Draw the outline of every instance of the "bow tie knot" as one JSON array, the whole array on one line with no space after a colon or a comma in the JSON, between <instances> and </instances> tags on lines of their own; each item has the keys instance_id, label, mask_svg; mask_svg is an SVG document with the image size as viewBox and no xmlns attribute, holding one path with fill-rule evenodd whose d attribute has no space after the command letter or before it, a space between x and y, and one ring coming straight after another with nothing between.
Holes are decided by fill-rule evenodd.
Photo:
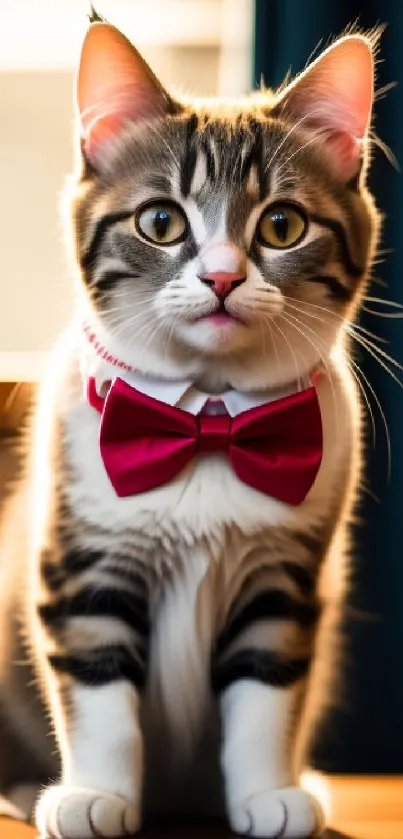
<instances>
[{"instance_id":1,"label":"bow tie knot","mask_svg":"<svg viewBox=\"0 0 403 839\"><path fill-rule=\"evenodd\" d=\"M228 452L230 441L231 419L228 415L210 415L201 413L197 418L198 422L197 453L204 454L218 452L224 453Z\"/></svg>"}]
</instances>

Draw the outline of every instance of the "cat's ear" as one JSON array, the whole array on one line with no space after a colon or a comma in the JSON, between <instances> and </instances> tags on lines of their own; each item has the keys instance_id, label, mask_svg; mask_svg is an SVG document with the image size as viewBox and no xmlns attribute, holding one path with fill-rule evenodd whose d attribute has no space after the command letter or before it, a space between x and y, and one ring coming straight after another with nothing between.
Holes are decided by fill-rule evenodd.
<instances>
[{"instance_id":1,"label":"cat's ear","mask_svg":"<svg viewBox=\"0 0 403 839\"><path fill-rule=\"evenodd\" d=\"M341 38L324 52L281 93L275 109L276 113L291 117L293 121L297 121L303 130L318 131L318 138L323 137L322 141L338 176L347 182L355 178L360 170L366 136L369 128L374 94L374 62L373 47L369 38L359 35L352 35Z\"/></svg>"},{"instance_id":2,"label":"cat's ear","mask_svg":"<svg viewBox=\"0 0 403 839\"><path fill-rule=\"evenodd\" d=\"M77 99L82 138L82 148L89 161L94 165L100 162L110 140L120 133L128 122L156 119L175 109L173 102L144 60L127 38L118 30L108 23L98 21L91 24L85 37L82 49L77 82Z\"/></svg>"}]
</instances>

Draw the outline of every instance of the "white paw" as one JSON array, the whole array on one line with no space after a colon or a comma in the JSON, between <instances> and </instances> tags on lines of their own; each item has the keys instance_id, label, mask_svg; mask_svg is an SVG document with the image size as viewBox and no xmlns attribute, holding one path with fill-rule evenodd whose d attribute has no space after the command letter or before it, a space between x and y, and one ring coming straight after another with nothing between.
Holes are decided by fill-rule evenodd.
<instances>
[{"instance_id":1,"label":"white paw","mask_svg":"<svg viewBox=\"0 0 403 839\"><path fill-rule=\"evenodd\" d=\"M51 839L93 839L93 837L106 837L113 838L135 833L140 828L140 818L138 806L117 795L82 787L72 787L59 785L47 788L40 798L35 811L35 822L41 836Z\"/></svg>"},{"instance_id":2,"label":"white paw","mask_svg":"<svg viewBox=\"0 0 403 839\"><path fill-rule=\"evenodd\" d=\"M237 833L265 839L305 839L319 835L324 825L324 817L319 803L310 795L298 787L290 787L285 789L263 791L250 797L240 804L230 808L229 817L232 829Z\"/></svg>"}]
</instances>

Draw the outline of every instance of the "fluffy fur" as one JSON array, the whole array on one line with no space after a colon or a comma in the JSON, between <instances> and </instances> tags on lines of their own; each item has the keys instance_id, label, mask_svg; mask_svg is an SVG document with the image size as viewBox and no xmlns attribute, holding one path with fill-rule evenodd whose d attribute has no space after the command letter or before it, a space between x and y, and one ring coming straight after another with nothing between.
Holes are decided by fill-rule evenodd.
<instances>
[{"instance_id":1,"label":"fluffy fur","mask_svg":"<svg viewBox=\"0 0 403 839\"><path fill-rule=\"evenodd\" d=\"M256 836L308 837L322 824L319 806L298 784L303 719L310 718L313 706L311 686L330 657L322 631L333 624L343 585L345 532L359 476L360 420L357 395L350 374L342 324L354 315L364 289L376 244L378 219L365 183L366 139L372 99L372 44L365 36L350 35L335 44L298 79L276 95L266 91L239 102L177 102L165 92L131 45L109 24L92 23L83 50L78 86L81 133L81 171L71 187L71 224L77 269L78 315L55 350L37 412L34 455L28 483L34 498L30 516L21 494L12 501L30 528L19 559L2 561L0 571L7 587L3 612L2 709L6 761L0 756L0 779L5 789L27 781L46 783L59 774L57 753L61 754L61 780L41 793L35 817L41 832L63 839L121 835L139 828L143 815L167 813L227 814L233 829ZM112 355L152 378L189 378L199 390L214 395L230 388L250 394L291 387L315 370L324 432L323 461L314 486L300 507L288 506L241 483L221 455L197 458L169 484L139 496L117 498L98 452L99 415L86 403L85 381L88 370L112 379L117 369L95 357L81 330L85 319ZM141 208L154 200L174 203L187 222L183 237L174 245L148 239L141 232ZM295 207L307 227L301 239L287 247L264 245L258 235L266 208ZM209 277L217 271L241 276L222 304ZM19 671L14 662L21 654L15 616L20 614L30 659ZM35 768L25 759L17 768L9 758L22 734L26 753L35 753ZM42 701L48 705L58 750L52 753ZM210 317L220 310L225 320Z\"/></svg>"}]
</instances>

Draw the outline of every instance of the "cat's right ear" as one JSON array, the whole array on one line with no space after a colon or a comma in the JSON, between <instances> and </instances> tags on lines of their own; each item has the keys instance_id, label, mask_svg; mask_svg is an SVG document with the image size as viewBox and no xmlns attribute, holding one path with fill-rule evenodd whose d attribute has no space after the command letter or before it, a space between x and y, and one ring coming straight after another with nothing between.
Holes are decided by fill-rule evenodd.
<instances>
[{"instance_id":1,"label":"cat's right ear","mask_svg":"<svg viewBox=\"0 0 403 839\"><path fill-rule=\"evenodd\" d=\"M357 34L344 36L329 47L281 93L273 113L278 116L289 117L304 130L319 132L323 150L327 152L329 161L336 175L346 182L356 178L360 170L367 139L374 94L374 38Z\"/></svg>"},{"instance_id":2,"label":"cat's right ear","mask_svg":"<svg viewBox=\"0 0 403 839\"><path fill-rule=\"evenodd\" d=\"M158 119L176 110L176 106L144 60L127 38L113 26L105 22L96 22L91 24L83 43L77 81L77 96L83 151L90 164L96 167L100 165L110 143L124 128L127 122Z\"/></svg>"}]
</instances>

